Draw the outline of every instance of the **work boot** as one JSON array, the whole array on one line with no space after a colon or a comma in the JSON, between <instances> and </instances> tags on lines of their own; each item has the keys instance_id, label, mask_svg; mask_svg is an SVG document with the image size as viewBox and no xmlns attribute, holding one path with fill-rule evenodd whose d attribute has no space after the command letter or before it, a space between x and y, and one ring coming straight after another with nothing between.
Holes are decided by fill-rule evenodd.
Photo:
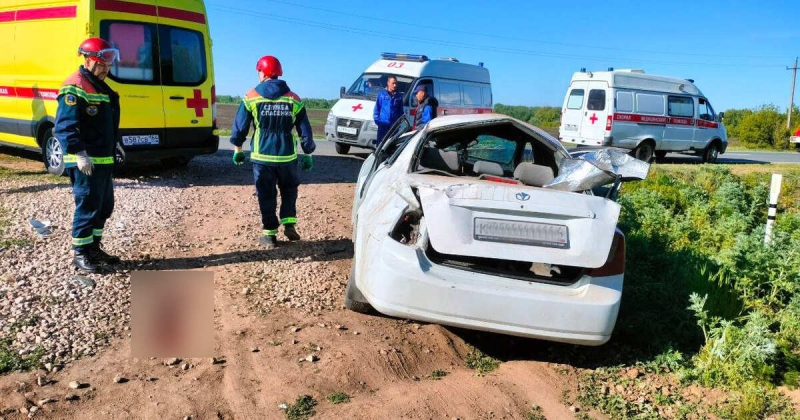
<instances>
[{"instance_id":1,"label":"work boot","mask_svg":"<svg viewBox=\"0 0 800 420\"><path fill-rule=\"evenodd\" d=\"M263 235L260 239L260 244L264 246L267 249L273 249L277 247L277 241L276 236L272 235Z\"/></svg>"},{"instance_id":2,"label":"work boot","mask_svg":"<svg viewBox=\"0 0 800 420\"><path fill-rule=\"evenodd\" d=\"M73 262L75 266L80 270L90 273L95 273L98 271L98 267L92 256L92 254L88 252L75 252Z\"/></svg>"},{"instance_id":3,"label":"work boot","mask_svg":"<svg viewBox=\"0 0 800 420\"><path fill-rule=\"evenodd\" d=\"M113 265L119 264L121 261L120 257L113 255L107 253L101 248L99 243L96 242L89 246L89 250L94 260L98 262L105 263Z\"/></svg>"},{"instance_id":4,"label":"work boot","mask_svg":"<svg viewBox=\"0 0 800 420\"><path fill-rule=\"evenodd\" d=\"M298 233L295 228L295 224L287 224L285 225L284 226L284 233L287 238L291 241L297 241L301 239L300 235Z\"/></svg>"}]
</instances>

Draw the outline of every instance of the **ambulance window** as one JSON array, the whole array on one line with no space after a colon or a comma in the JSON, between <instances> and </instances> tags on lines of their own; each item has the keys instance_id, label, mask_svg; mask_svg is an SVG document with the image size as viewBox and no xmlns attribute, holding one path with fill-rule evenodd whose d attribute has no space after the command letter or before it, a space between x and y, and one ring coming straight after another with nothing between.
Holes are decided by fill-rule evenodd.
<instances>
[{"instance_id":1,"label":"ambulance window","mask_svg":"<svg viewBox=\"0 0 800 420\"><path fill-rule=\"evenodd\" d=\"M605 109L606 95L605 90L601 89L592 89L589 93L589 97L587 103L587 110L597 110L601 111Z\"/></svg>"},{"instance_id":2,"label":"ambulance window","mask_svg":"<svg viewBox=\"0 0 800 420\"><path fill-rule=\"evenodd\" d=\"M454 105L458 106L461 105L461 96L460 89L458 84L452 83L443 82L438 85L439 92L437 99L441 105Z\"/></svg>"},{"instance_id":3,"label":"ambulance window","mask_svg":"<svg viewBox=\"0 0 800 420\"><path fill-rule=\"evenodd\" d=\"M703 98L699 98L698 114L699 118L704 120L711 121L715 121L716 117L712 107L708 101Z\"/></svg>"},{"instance_id":4,"label":"ambulance window","mask_svg":"<svg viewBox=\"0 0 800 420\"><path fill-rule=\"evenodd\" d=\"M482 92L483 105L487 107L492 107L492 95L491 88L489 87L483 87L481 88Z\"/></svg>"},{"instance_id":5,"label":"ambulance window","mask_svg":"<svg viewBox=\"0 0 800 420\"><path fill-rule=\"evenodd\" d=\"M675 96L668 96L668 114L671 116L693 118L694 116L694 102L693 98L689 97Z\"/></svg>"},{"instance_id":6,"label":"ambulance window","mask_svg":"<svg viewBox=\"0 0 800 420\"><path fill-rule=\"evenodd\" d=\"M584 89L574 89L570 92L567 104L567 109L581 109L583 105L584 93Z\"/></svg>"},{"instance_id":7,"label":"ambulance window","mask_svg":"<svg viewBox=\"0 0 800 420\"><path fill-rule=\"evenodd\" d=\"M469 85L464 84L462 87L463 101L465 106L481 106L481 91L479 86Z\"/></svg>"},{"instance_id":8,"label":"ambulance window","mask_svg":"<svg viewBox=\"0 0 800 420\"><path fill-rule=\"evenodd\" d=\"M617 92L616 101L616 112L633 112L633 94L630 92Z\"/></svg>"},{"instance_id":9,"label":"ambulance window","mask_svg":"<svg viewBox=\"0 0 800 420\"><path fill-rule=\"evenodd\" d=\"M157 84L158 72L155 71L154 40L155 30L154 25L148 24L128 22L110 22L104 21L101 25L101 35L120 51L120 59L111 68L111 79L119 81L140 84Z\"/></svg>"},{"instance_id":10,"label":"ambulance window","mask_svg":"<svg viewBox=\"0 0 800 420\"><path fill-rule=\"evenodd\" d=\"M664 99L662 95L658 95L637 93L636 96L638 113L647 114L660 115L664 115Z\"/></svg>"},{"instance_id":11,"label":"ambulance window","mask_svg":"<svg viewBox=\"0 0 800 420\"><path fill-rule=\"evenodd\" d=\"M162 73L166 85L185 85L194 86L204 82L207 76L205 48L202 34L197 31L163 25L160 25L160 40L159 44L161 51Z\"/></svg>"}]
</instances>

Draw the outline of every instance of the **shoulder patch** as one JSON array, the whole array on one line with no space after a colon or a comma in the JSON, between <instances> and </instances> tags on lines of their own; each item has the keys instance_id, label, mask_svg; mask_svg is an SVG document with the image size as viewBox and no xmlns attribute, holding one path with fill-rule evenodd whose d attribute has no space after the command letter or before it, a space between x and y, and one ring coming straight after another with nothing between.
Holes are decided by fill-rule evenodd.
<instances>
[{"instance_id":1,"label":"shoulder patch","mask_svg":"<svg viewBox=\"0 0 800 420\"><path fill-rule=\"evenodd\" d=\"M71 106L75 106L77 103L77 99L75 95L71 94L66 94L64 98L64 101L66 105Z\"/></svg>"}]
</instances>

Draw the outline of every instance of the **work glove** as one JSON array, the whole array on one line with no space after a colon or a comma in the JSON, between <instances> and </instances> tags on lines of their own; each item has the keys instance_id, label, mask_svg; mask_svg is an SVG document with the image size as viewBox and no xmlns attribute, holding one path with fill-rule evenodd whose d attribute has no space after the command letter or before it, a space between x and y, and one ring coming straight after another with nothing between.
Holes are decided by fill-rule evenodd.
<instances>
[{"instance_id":1,"label":"work glove","mask_svg":"<svg viewBox=\"0 0 800 420\"><path fill-rule=\"evenodd\" d=\"M116 147L115 160L115 164L119 166L123 166L126 161L126 154L121 144L117 143Z\"/></svg>"},{"instance_id":2,"label":"work glove","mask_svg":"<svg viewBox=\"0 0 800 420\"><path fill-rule=\"evenodd\" d=\"M94 165L91 160L86 151L86 150L76 153L77 159L77 166L80 172L88 176L91 176L94 168Z\"/></svg>"},{"instance_id":3,"label":"work glove","mask_svg":"<svg viewBox=\"0 0 800 420\"><path fill-rule=\"evenodd\" d=\"M233 164L238 166L243 164L245 161L245 155L243 151L235 151L232 158Z\"/></svg>"},{"instance_id":4,"label":"work glove","mask_svg":"<svg viewBox=\"0 0 800 420\"><path fill-rule=\"evenodd\" d=\"M311 155L300 155L300 167L302 171L308 171L312 170L314 166L313 161L313 159Z\"/></svg>"}]
</instances>

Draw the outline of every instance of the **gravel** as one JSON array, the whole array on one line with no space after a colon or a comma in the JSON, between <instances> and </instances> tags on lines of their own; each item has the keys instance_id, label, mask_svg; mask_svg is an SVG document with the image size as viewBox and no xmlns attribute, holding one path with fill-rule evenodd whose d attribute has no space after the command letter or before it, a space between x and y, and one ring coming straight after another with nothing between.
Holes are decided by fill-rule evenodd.
<instances>
[{"instance_id":1,"label":"gravel","mask_svg":"<svg viewBox=\"0 0 800 420\"><path fill-rule=\"evenodd\" d=\"M352 184L307 185L339 173L357 173L357 162L321 164L310 175L306 174L298 198L299 231L304 239L299 243L282 243L273 251L262 250L258 244L261 226L251 167L232 167L227 154L197 157L185 170L144 169L115 178L115 211L106 224L103 246L106 252L121 256L123 263L116 273L89 274L77 279L72 263L71 230L74 201L69 183L26 179L22 177L0 177L0 190L14 198L0 201L0 219L6 219L6 227L0 222L0 238L23 239L28 245L0 248L0 338L11 338L11 349L23 357L43 351L42 363L51 373L79 357L95 355L113 339L129 337L130 272L143 268L184 269L226 265L216 276L224 275L236 294L252 309L264 313L275 307L296 308L311 314L341 308L349 267L339 261L353 256L349 236L334 235L335 230L350 234L349 213L352 200ZM29 223L30 218L51 222L52 235L43 239L34 233ZM220 229L220 220L234 217L240 222L237 229ZM177 258L176 266L157 266L158 260L166 255ZM183 233L178 223L189 220L198 234ZM235 256L221 263L212 261L215 254ZM232 241L224 250L209 251L210 246L222 245L224 240ZM182 258L196 253L207 258Z\"/></svg>"}]
</instances>

